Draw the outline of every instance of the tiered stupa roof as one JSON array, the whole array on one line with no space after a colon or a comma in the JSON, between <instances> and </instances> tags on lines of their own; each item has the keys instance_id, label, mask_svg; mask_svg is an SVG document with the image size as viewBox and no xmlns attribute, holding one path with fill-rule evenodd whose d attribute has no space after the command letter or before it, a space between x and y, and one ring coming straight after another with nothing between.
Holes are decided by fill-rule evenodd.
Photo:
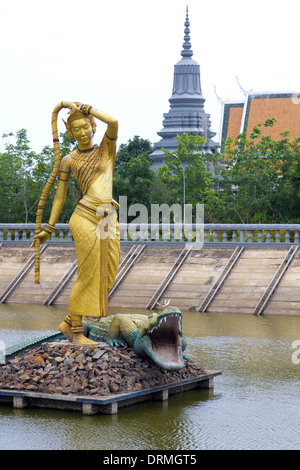
<instances>
[{"instance_id":1,"label":"tiered stupa roof","mask_svg":"<svg viewBox=\"0 0 300 470\"><path fill-rule=\"evenodd\" d=\"M181 53L181 59L174 65L174 72L172 96L169 100L170 106L169 112L164 114L163 127L157 134L161 137L160 141L154 144L155 151L150 155L154 168L164 164L164 154L162 148L175 153L177 148L177 141L176 136L184 133L203 136L207 139L205 145L205 151L209 151L215 148L216 143L211 140L215 134L210 129L210 115L205 113L204 106L205 100L202 93L200 75L200 67L198 63L192 59L193 53L190 38L190 25L187 6L186 12L183 47Z\"/></svg>"}]
</instances>

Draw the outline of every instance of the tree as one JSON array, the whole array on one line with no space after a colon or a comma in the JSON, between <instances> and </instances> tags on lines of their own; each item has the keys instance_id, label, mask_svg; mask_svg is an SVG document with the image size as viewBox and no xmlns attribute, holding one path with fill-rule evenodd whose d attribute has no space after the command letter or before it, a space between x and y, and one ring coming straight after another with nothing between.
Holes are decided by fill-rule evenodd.
<instances>
[{"instance_id":1,"label":"tree","mask_svg":"<svg viewBox=\"0 0 300 470\"><path fill-rule=\"evenodd\" d=\"M184 204L191 204L194 209L197 204L205 204L214 197L217 181L216 179L217 155L203 152L204 137L191 135L184 133L181 135L177 135L178 145L176 152L170 152L163 149L165 157L165 165L157 169L157 175L160 180L160 189L157 193L156 199L163 196L164 200L156 201L162 203L166 203L169 205L180 204L183 209Z\"/></svg>"},{"instance_id":2,"label":"tree","mask_svg":"<svg viewBox=\"0 0 300 470\"><path fill-rule=\"evenodd\" d=\"M218 214L222 222L257 223L273 223L294 218L300 212L296 210L295 201L299 200L299 182L300 178L299 163L299 138L292 142L288 139L289 132L281 133L281 140L274 140L269 136L263 136L261 130L275 125L275 119L268 119L265 123L256 125L248 137L246 133L241 133L234 141L230 138L224 143L223 166L220 173L222 186L219 196Z\"/></svg>"},{"instance_id":3,"label":"tree","mask_svg":"<svg viewBox=\"0 0 300 470\"><path fill-rule=\"evenodd\" d=\"M154 178L154 173L151 167L151 162L148 156L152 151L152 148L150 142L135 135L133 141L129 140L127 144L121 144L116 157L116 164L114 176L114 196L117 200L121 196L127 196L127 205L130 206L134 204L144 204L149 211L151 200L151 189Z\"/></svg>"},{"instance_id":4,"label":"tree","mask_svg":"<svg viewBox=\"0 0 300 470\"><path fill-rule=\"evenodd\" d=\"M0 176L1 180L1 205L4 209L2 216L6 213L6 221L15 222L22 220L27 223L29 219L29 214L32 198L31 194L32 190L32 184L31 173L37 155L29 148L29 141L27 137L27 131L21 128L16 134L16 140L15 144L9 143L5 143L5 150L1 157ZM3 135L4 138L15 137L12 133Z\"/></svg>"},{"instance_id":5,"label":"tree","mask_svg":"<svg viewBox=\"0 0 300 470\"><path fill-rule=\"evenodd\" d=\"M290 135L289 131L286 131L281 134L282 139L277 144L277 150L280 155L280 178L275 200L273 206L273 210L276 215L278 220L282 223L300 223L300 137L290 141Z\"/></svg>"},{"instance_id":6,"label":"tree","mask_svg":"<svg viewBox=\"0 0 300 470\"><path fill-rule=\"evenodd\" d=\"M1 153L0 164L0 221L13 223L22 222L35 222L37 204L41 196L44 187L52 171L54 160L54 149L46 145L39 154L31 150L26 129L21 129L15 135L12 133L2 135L6 140L4 153ZM67 209L64 213L64 220L67 221L71 213L78 198L76 184L73 179L69 184L70 188L65 205ZM61 140L61 152L63 156L71 151L74 145L66 134L60 134ZM44 211L44 217L45 221L49 217L55 192L55 185L49 195Z\"/></svg>"},{"instance_id":7,"label":"tree","mask_svg":"<svg viewBox=\"0 0 300 470\"><path fill-rule=\"evenodd\" d=\"M134 158L138 158L142 155L148 156L153 150L150 141L142 138L138 136L134 136L133 140L129 139L126 144L120 144L116 157L115 170L117 171L121 168L123 164L130 162Z\"/></svg>"}]
</instances>

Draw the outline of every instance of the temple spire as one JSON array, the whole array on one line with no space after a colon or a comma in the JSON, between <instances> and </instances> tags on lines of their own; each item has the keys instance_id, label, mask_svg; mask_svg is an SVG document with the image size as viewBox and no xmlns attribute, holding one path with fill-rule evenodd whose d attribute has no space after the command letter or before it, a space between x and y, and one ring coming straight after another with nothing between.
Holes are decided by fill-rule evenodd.
<instances>
[{"instance_id":1,"label":"temple spire","mask_svg":"<svg viewBox=\"0 0 300 470\"><path fill-rule=\"evenodd\" d=\"M190 25L188 13L188 6L186 6L186 17L184 25L185 25L184 34L185 34L184 37L183 49L181 52L181 56L184 58L189 58L193 56L193 51L191 50L190 35Z\"/></svg>"},{"instance_id":2,"label":"temple spire","mask_svg":"<svg viewBox=\"0 0 300 470\"><path fill-rule=\"evenodd\" d=\"M152 168L154 169L163 165L165 160L164 149L176 155L178 144L177 136L186 133L189 135L199 135L205 137L204 151L208 152L217 146L212 139L214 134L210 128L210 115L205 112L204 107L205 100L202 93L200 75L200 65L192 57L194 52L191 50L188 8L186 6L186 11L183 48L181 52L181 57L174 67L174 71L172 95L169 100L170 106L168 113L163 113L163 128L157 133L162 139L154 144L154 152L150 153L150 157L153 162Z\"/></svg>"}]
</instances>

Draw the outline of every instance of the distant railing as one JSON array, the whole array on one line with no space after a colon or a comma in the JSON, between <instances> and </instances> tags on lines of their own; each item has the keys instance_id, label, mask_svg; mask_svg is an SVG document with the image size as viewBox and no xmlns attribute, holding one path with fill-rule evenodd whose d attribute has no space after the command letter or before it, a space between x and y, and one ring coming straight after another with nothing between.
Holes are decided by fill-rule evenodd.
<instances>
[{"instance_id":1,"label":"distant railing","mask_svg":"<svg viewBox=\"0 0 300 470\"><path fill-rule=\"evenodd\" d=\"M190 224L184 225L180 224L120 224L120 233L121 241L132 243L156 243L167 242L180 243L193 242L208 245L216 245L231 244L248 246L252 244L259 245L274 244L279 245L288 244L286 245L299 244L299 240L300 224L206 224L202 225ZM0 243L9 244L18 244L30 243L34 235L35 224L2 224L0 226ZM57 224L54 232L48 242L55 244L66 243L74 243L68 224Z\"/></svg>"}]
</instances>

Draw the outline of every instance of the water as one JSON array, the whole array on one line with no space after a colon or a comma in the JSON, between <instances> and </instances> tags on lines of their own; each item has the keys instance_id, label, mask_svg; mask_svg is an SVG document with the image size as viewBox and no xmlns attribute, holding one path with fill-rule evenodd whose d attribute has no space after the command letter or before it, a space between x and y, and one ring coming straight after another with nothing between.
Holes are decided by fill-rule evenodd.
<instances>
[{"instance_id":1,"label":"water","mask_svg":"<svg viewBox=\"0 0 300 470\"><path fill-rule=\"evenodd\" d=\"M216 377L214 389L192 391L170 397L167 403L157 402L148 402L121 409L117 415L108 416L102 415L85 416L78 412L65 412L52 410L30 409L17 410L10 407L0 406L0 449L45 449L154 450L177 450L268 449L295 450L300 448L300 380L300 366L292 362L292 342L300 338L300 318L292 317L259 316L184 312L183 327L188 339L188 355L201 366L211 370L222 370L222 376ZM5 341L6 346L43 334L57 331L57 326L66 314L66 308L34 306L0 305L0 340Z\"/></svg>"}]
</instances>

